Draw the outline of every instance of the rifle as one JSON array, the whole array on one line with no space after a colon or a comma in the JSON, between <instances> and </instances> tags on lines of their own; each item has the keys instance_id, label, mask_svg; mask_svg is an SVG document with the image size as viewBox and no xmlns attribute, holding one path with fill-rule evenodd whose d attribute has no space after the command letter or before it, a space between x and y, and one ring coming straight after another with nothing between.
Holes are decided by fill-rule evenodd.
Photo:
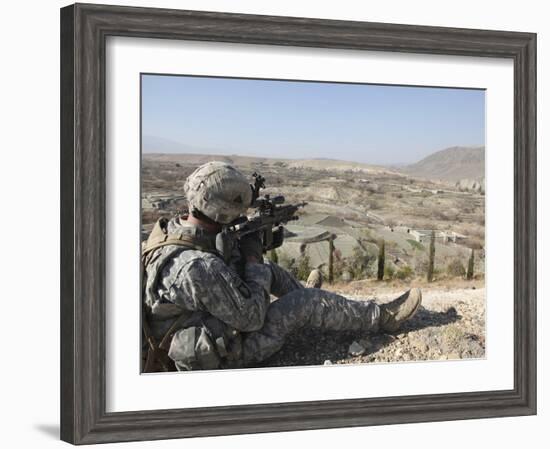
<instances>
[{"instance_id":1,"label":"rifle","mask_svg":"<svg viewBox=\"0 0 550 449\"><path fill-rule=\"evenodd\" d=\"M284 234L283 225L291 221L298 220L297 211L308 204L305 202L284 205L285 197L281 195L274 196L266 195L260 196L260 189L265 188L265 178L257 173L251 175L256 179L251 187L253 192L251 207L256 211L249 217L244 216L223 227L221 232L216 236L216 247L227 262L231 256L231 252L240 239L249 234L259 232L262 240L264 253L281 246L284 240Z\"/></svg>"}]
</instances>

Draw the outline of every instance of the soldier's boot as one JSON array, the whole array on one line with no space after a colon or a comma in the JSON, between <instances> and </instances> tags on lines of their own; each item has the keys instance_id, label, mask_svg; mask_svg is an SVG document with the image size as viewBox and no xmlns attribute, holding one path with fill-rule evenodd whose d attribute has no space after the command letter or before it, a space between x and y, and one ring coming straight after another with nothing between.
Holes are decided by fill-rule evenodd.
<instances>
[{"instance_id":1,"label":"soldier's boot","mask_svg":"<svg viewBox=\"0 0 550 449\"><path fill-rule=\"evenodd\" d=\"M322 274L319 269L315 269L310 272L310 273L307 279L306 284L306 288L315 288L319 289L322 288L323 282L323 278Z\"/></svg>"},{"instance_id":2,"label":"soldier's boot","mask_svg":"<svg viewBox=\"0 0 550 449\"><path fill-rule=\"evenodd\" d=\"M380 305L380 314L379 329L386 332L394 332L398 330L402 323L414 316L421 304L422 297L421 290L417 288L409 290L396 299L386 304Z\"/></svg>"}]
</instances>

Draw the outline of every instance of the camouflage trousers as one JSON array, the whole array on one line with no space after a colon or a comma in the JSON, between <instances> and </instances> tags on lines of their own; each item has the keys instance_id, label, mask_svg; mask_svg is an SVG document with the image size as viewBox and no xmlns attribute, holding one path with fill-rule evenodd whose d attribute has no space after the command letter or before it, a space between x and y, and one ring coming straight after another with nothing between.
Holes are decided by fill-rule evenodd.
<instances>
[{"instance_id":1,"label":"camouflage trousers","mask_svg":"<svg viewBox=\"0 0 550 449\"><path fill-rule=\"evenodd\" d=\"M263 326L260 330L244 334L242 342L243 361L246 366L266 359L280 350L291 333L302 328L311 328L329 331L377 331L380 312L379 306L372 301L362 302L350 300L337 294L320 289L305 288L289 273L274 263L269 263L273 274L271 294L279 298L268 307Z\"/></svg>"}]
</instances>

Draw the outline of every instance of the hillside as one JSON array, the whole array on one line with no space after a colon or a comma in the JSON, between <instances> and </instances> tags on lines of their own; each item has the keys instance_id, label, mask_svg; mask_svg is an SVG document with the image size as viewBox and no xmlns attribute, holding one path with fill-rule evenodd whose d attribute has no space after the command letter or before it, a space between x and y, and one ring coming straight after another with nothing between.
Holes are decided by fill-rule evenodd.
<instances>
[{"instance_id":1,"label":"hillside","mask_svg":"<svg viewBox=\"0 0 550 449\"><path fill-rule=\"evenodd\" d=\"M333 171L341 172L346 171L373 173L378 173L399 174L394 170L383 167L364 163L326 159L294 159L272 158L241 155L224 155L189 153L150 153L145 151L142 156L145 161L167 162L168 161L199 165L211 161L223 161L238 166L271 165L293 169L306 169Z\"/></svg>"},{"instance_id":2,"label":"hillside","mask_svg":"<svg viewBox=\"0 0 550 449\"><path fill-rule=\"evenodd\" d=\"M485 289L483 284L474 281L456 288L449 289L446 285L424 286L422 304L414 318L405 324L397 334L378 333L374 334L360 334L352 332L322 332L311 329L301 329L292 334L281 351L259 365L269 367L311 365L343 365L347 364L439 360L479 359L485 358ZM376 298L376 302L383 303L395 298L405 287L392 287L373 283L372 287L367 289ZM351 294L326 285L323 286L351 299L362 301L366 298L360 294ZM354 345L356 353L349 353Z\"/></svg>"},{"instance_id":3,"label":"hillside","mask_svg":"<svg viewBox=\"0 0 550 449\"><path fill-rule=\"evenodd\" d=\"M457 147L448 148L434 153L414 164L405 166L400 169L403 173L417 177L433 180L439 180L451 182L455 182L465 179L481 181L485 178L485 146L469 147Z\"/></svg>"},{"instance_id":4,"label":"hillside","mask_svg":"<svg viewBox=\"0 0 550 449\"><path fill-rule=\"evenodd\" d=\"M328 264L332 259L334 284L325 283L323 287L351 299L362 301L375 298L378 303L389 301L412 286L423 288L423 303L417 315L395 335L341 332L321 332L306 328L296 330L281 351L257 366L264 367L368 363L479 358L485 356L485 296L484 281L485 259L485 197L477 192L419 177L413 177L371 165L324 159L276 159L236 155L172 154L144 153L142 159L142 239L147 238L156 220L161 216L168 218L189 209L182 190L184 179L199 165L209 160L220 159L232 163L248 177L256 170L266 177L267 193L283 195L289 205L304 201L308 204L298 212L299 221L287 223L284 244L266 258L276 258L279 265L304 280L309 276L311 268L318 266L328 280ZM434 261L435 277L433 282L425 282L429 261L429 242L427 230L437 230ZM383 281L377 280L379 245L382 240L384 244L385 261ZM465 280L465 271L472 251L475 247L474 280Z\"/></svg>"}]
</instances>

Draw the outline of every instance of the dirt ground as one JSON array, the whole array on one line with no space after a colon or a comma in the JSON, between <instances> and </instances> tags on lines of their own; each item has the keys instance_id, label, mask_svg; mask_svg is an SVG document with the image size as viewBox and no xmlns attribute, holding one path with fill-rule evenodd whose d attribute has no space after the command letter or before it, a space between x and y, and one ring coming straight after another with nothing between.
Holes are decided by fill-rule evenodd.
<instances>
[{"instance_id":1,"label":"dirt ground","mask_svg":"<svg viewBox=\"0 0 550 449\"><path fill-rule=\"evenodd\" d=\"M456 281L462 286L438 284L418 285L422 288L423 296L422 306L413 319L403 325L399 331L392 335L383 333L373 334L362 334L342 332L321 333L315 330L302 330L291 336L289 341L281 351L262 364L262 366L284 366L414 361L483 358L485 354L485 290L483 281ZM345 286L335 286L331 289L351 299L360 301L371 300L381 303L389 301L404 291L407 287L395 284L378 283L371 281L359 286L352 283Z\"/></svg>"}]
</instances>

